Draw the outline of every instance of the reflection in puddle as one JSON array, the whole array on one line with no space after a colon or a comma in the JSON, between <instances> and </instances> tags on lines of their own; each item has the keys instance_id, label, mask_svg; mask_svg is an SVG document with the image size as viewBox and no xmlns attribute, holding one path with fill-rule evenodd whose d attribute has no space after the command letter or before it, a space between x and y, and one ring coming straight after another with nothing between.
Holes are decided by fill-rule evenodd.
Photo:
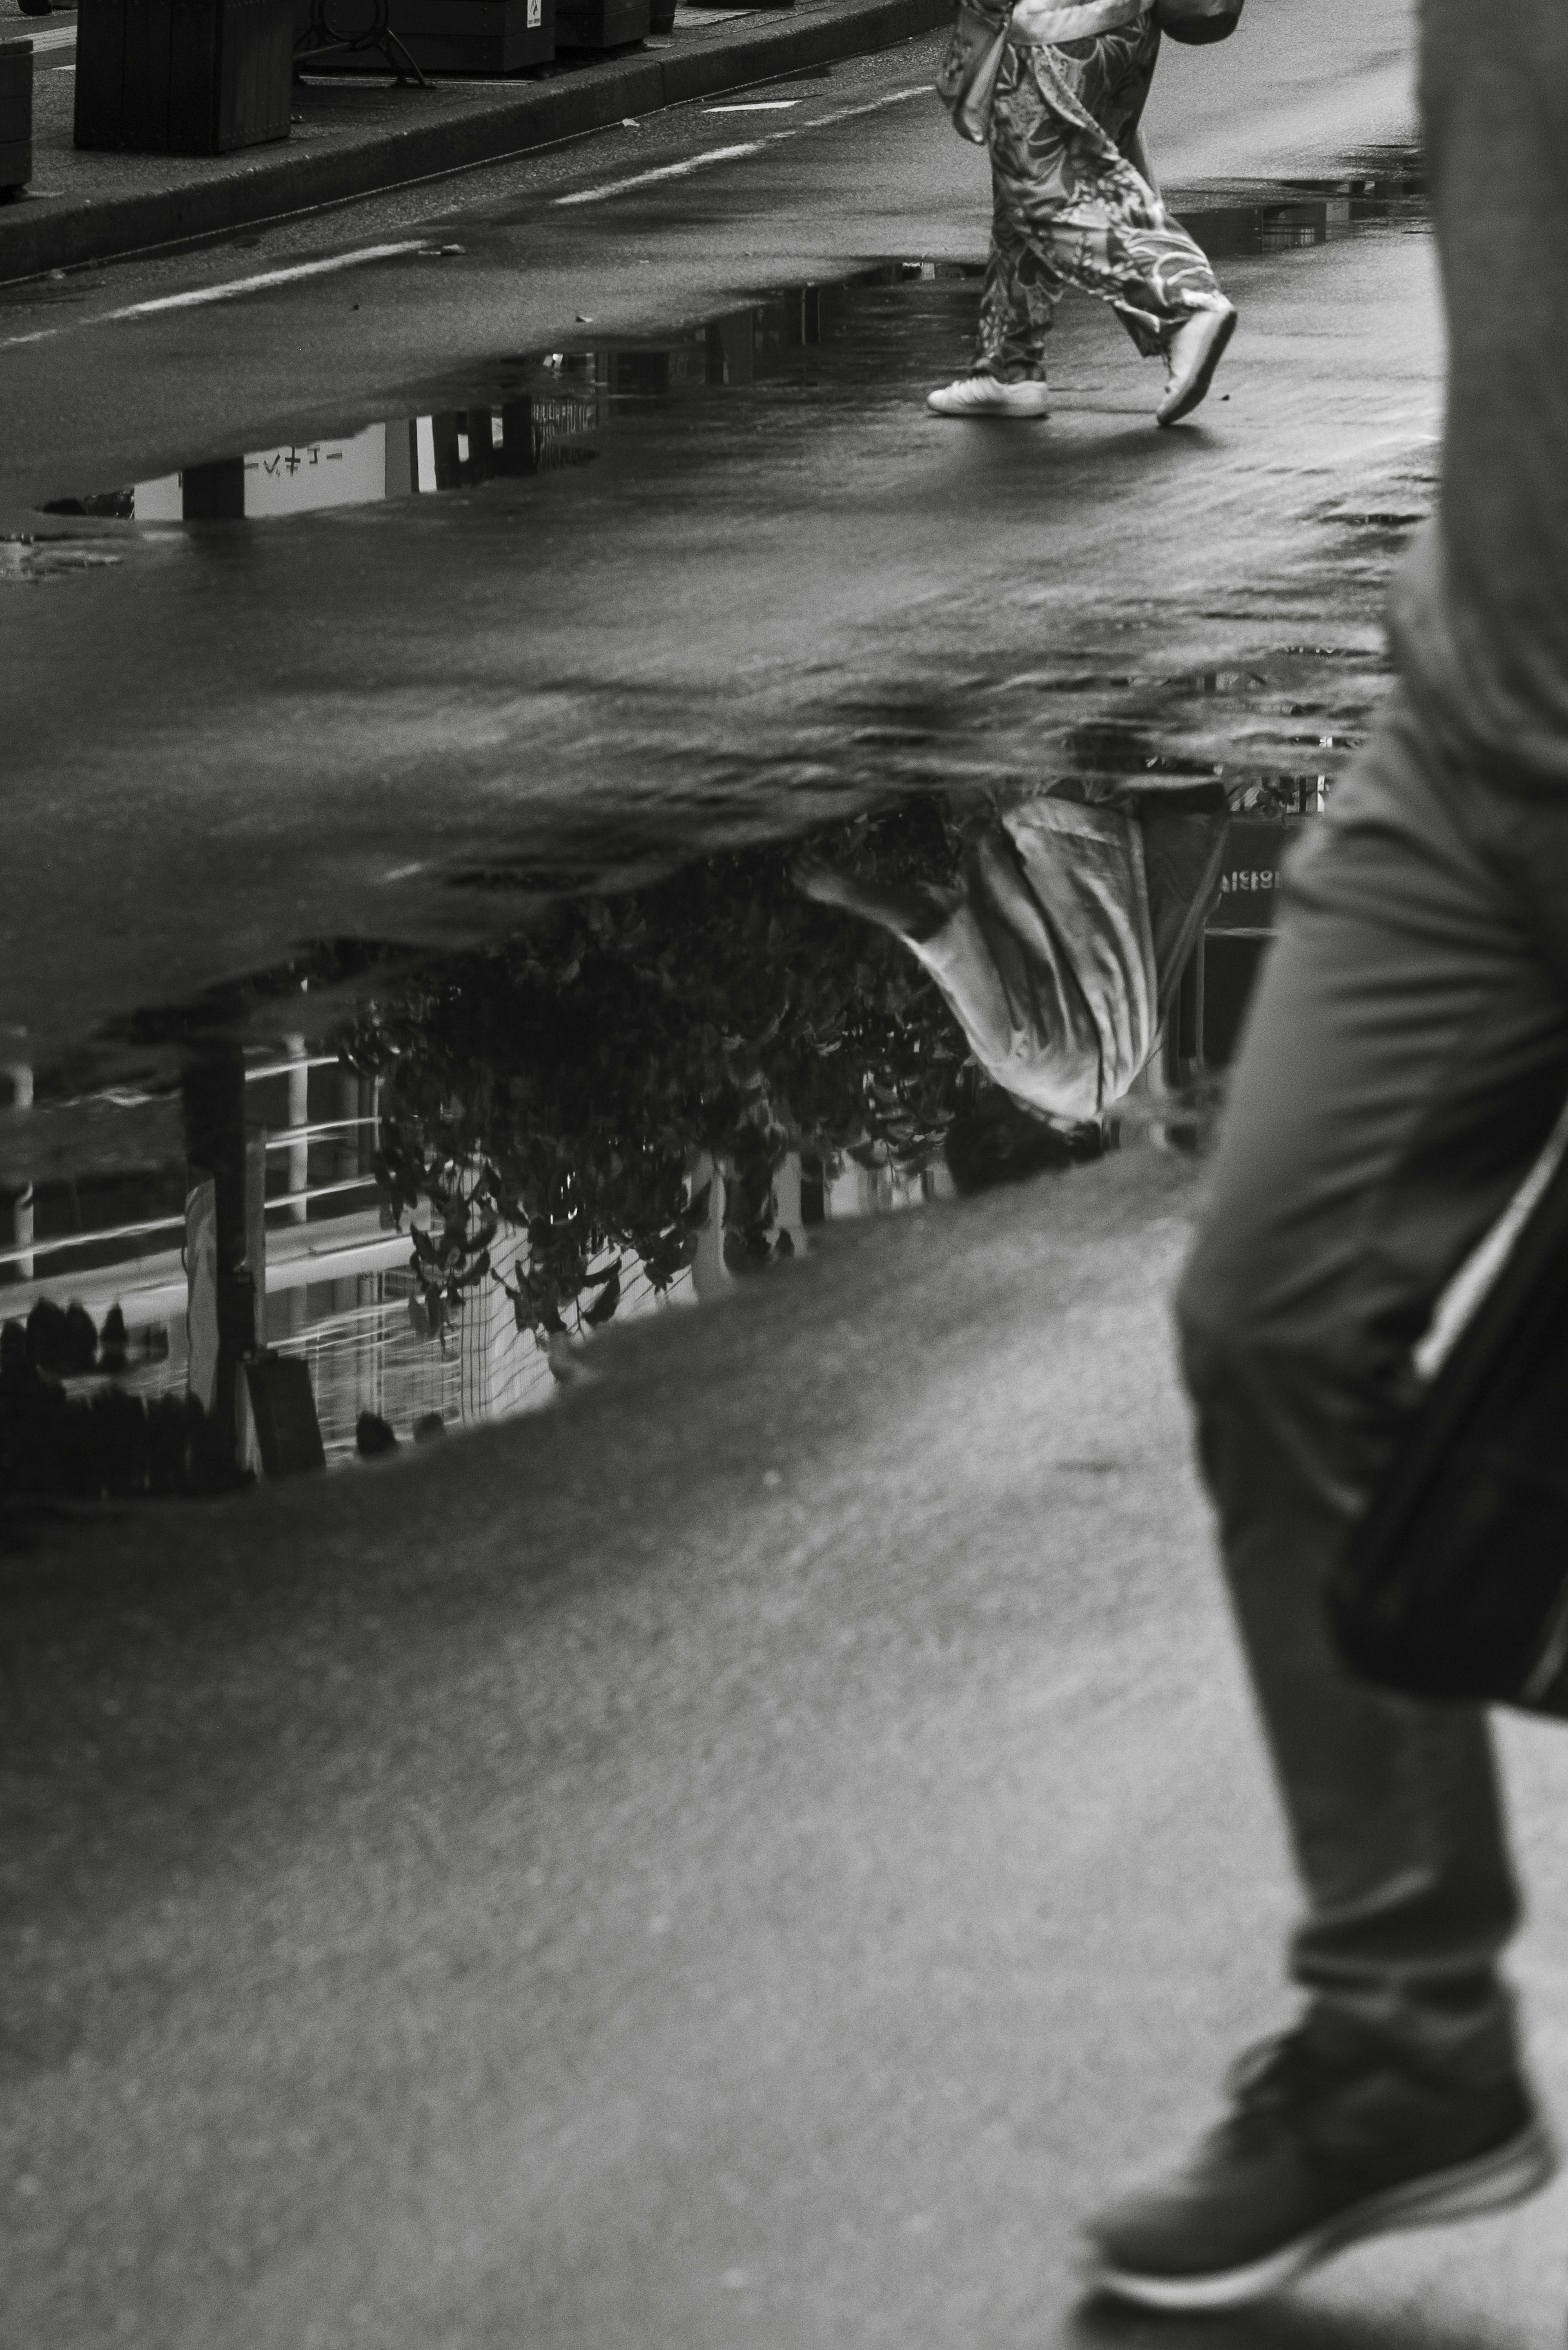
<instances>
[{"instance_id":1,"label":"reflection in puddle","mask_svg":"<svg viewBox=\"0 0 1568 2350\"><path fill-rule=\"evenodd\" d=\"M1369 169L1340 177L1286 182L1272 200L1240 202L1222 185L1183 205L1180 217L1211 259L1280 255L1319 247L1371 228L1425 224L1428 217L1422 159L1416 153L1399 151L1366 159Z\"/></svg>"},{"instance_id":2,"label":"reflection in puddle","mask_svg":"<svg viewBox=\"0 0 1568 2350\"><path fill-rule=\"evenodd\" d=\"M144 524L260 520L473 487L488 480L524 478L590 463L598 452L591 442L622 416L691 394L789 380L812 381L812 353L846 337L855 320L857 291L903 284L979 281L979 265L918 263L883 265L827 286L805 285L652 344L628 340L535 355L501 369L492 388L464 393L462 404L372 424L345 437L307 440L234 455L119 489L48 502L45 512Z\"/></svg>"},{"instance_id":3,"label":"reflection in puddle","mask_svg":"<svg viewBox=\"0 0 1568 2350\"><path fill-rule=\"evenodd\" d=\"M688 396L791 379L810 384L813 352L847 339L860 324L856 297L867 289L921 284L980 285L980 264L907 261L883 264L827 285L803 285L656 342L628 339L531 356L498 369L493 384L466 390L452 405L375 422L345 436L302 440L239 453L121 488L48 502L45 513L150 524L264 520L474 487L489 479L521 478L593 463L596 441L623 415ZM1353 177L1290 182L1272 194L1230 202L1223 188L1197 192L1180 217L1215 259L1307 250L1368 229L1425 221L1424 181L1418 159L1399 153Z\"/></svg>"},{"instance_id":4,"label":"reflection in puddle","mask_svg":"<svg viewBox=\"0 0 1568 2350\"><path fill-rule=\"evenodd\" d=\"M591 461L596 452L580 441L602 421L602 401L588 392L524 397L491 408L451 411L369 426L350 438L292 443L192 467L119 491L51 503L44 511L149 523L213 522L278 517L455 489L492 478L528 476Z\"/></svg>"},{"instance_id":5,"label":"reflection in puddle","mask_svg":"<svg viewBox=\"0 0 1568 2350\"><path fill-rule=\"evenodd\" d=\"M0 1495L130 1496L202 1491L404 1448L449 1429L540 1407L590 1366L596 1333L718 1295L809 1253L815 1229L1088 1155L1140 1133L1178 1137L1180 1090L1228 1059L1267 941L1284 846L1324 805L1364 722L1382 659L1374 650L1305 641L1298 612L1262 616L1220 664L1171 676L1128 639L1019 648L973 683L992 753L984 778L1022 773L1104 848L1140 794L1230 825L1202 881L1213 892L1194 951L1155 951L1152 891L1122 927L1149 931L1147 999L1121 1064L1071 1101L1040 1068L1060 1027L1009 907L1052 897L1018 830L992 834L983 889L976 843L998 800L953 778L975 771L941 694L896 682L835 703L833 728L903 800L815 836L815 897L801 889L795 852L775 846L706 857L657 884L606 895L591 842L573 871L530 852L444 878L511 896L524 928L500 947L395 967L371 951L333 969L345 1018L278 973L171 1026L186 1057L179 1100L119 1107L100 1099L90 1153L43 1142L70 1129L67 1077L16 1067L0 1099ZM623 425L749 386L861 388L879 289L941 280L955 321L978 270L910 262L780 295L666 338L535 355L410 414L229 456L51 509L104 520L103 544L130 544L136 526L266 520L421 498L587 466ZM1197 207L1187 215L1212 253L1273 255L1420 215L1417 180L1391 167L1364 179ZM1323 519L1384 539L1415 518L1395 494ZM116 561L67 538L0 547L18 577L47 558ZM946 951L972 915L978 960ZM1116 869L1147 871L1148 833Z\"/></svg>"},{"instance_id":6,"label":"reflection in puddle","mask_svg":"<svg viewBox=\"0 0 1568 2350\"><path fill-rule=\"evenodd\" d=\"M1116 785L1017 794L1012 806L918 799L823 830L808 843L711 857L644 890L554 900L513 941L367 984L341 1033L311 1045L301 1032L256 1045L192 1022L175 1154L117 1171L103 1148L79 1177L53 1162L34 1187L14 1189L0 1263L0 1493L99 1499L202 1492L378 1452L542 1405L584 1370L585 1346L605 1326L714 1296L807 1253L814 1227L1080 1161L1176 1110L1168 1092L1197 1076L1233 1025L1266 930L1278 858L1293 827L1273 818L1227 823L1221 790L1157 784L1139 803ZM1062 958L1105 956L1107 938L1127 969L1096 1033L1059 993ZM50 1105L16 1067L4 1126L8 1167ZM1110 929L1075 938L1085 899L1074 877L1086 853ZM1225 971L1206 1011L1203 951L1191 952L1204 912ZM1106 1040L1113 1026L1131 1039L1117 1064Z\"/></svg>"}]
</instances>

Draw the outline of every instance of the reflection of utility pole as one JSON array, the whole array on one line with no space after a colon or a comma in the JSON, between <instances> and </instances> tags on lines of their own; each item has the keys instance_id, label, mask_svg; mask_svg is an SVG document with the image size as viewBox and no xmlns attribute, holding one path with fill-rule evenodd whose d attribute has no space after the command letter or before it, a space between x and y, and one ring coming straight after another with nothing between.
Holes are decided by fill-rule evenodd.
<instances>
[{"instance_id":1,"label":"reflection of utility pole","mask_svg":"<svg viewBox=\"0 0 1568 2350\"><path fill-rule=\"evenodd\" d=\"M289 1069L287 1079L287 1126L297 1134L308 1125L309 1071L306 1040L302 1037L286 1038L286 1047L290 1055L296 1055L301 1066ZM306 1220L307 1203L303 1196L308 1184L309 1140L297 1139L288 1144L286 1189L289 1195L288 1218L302 1222Z\"/></svg>"},{"instance_id":2,"label":"reflection of utility pole","mask_svg":"<svg viewBox=\"0 0 1568 2350\"><path fill-rule=\"evenodd\" d=\"M190 521L244 519L244 459L238 457L186 468L181 477L182 519Z\"/></svg>"},{"instance_id":3,"label":"reflection of utility pole","mask_svg":"<svg viewBox=\"0 0 1568 2350\"><path fill-rule=\"evenodd\" d=\"M693 1198L707 1185L710 1189L707 1220L698 1232L696 1254L692 1268L693 1288L701 1299L717 1295L732 1286L733 1278L723 1261L723 1231L724 1178L712 1156L703 1153L695 1159L689 1180L689 1190Z\"/></svg>"},{"instance_id":4,"label":"reflection of utility pole","mask_svg":"<svg viewBox=\"0 0 1568 2350\"><path fill-rule=\"evenodd\" d=\"M218 1046L202 1053L188 1066L182 1084L187 1159L187 1254L190 1390L205 1410L209 1471L217 1482L229 1482L249 1465L244 1432L249 1419L242 1406L243 1366L265 1334L265 1230L262 1212L265 1136L247 1133L244 1057L237 1046Z\"/></svg>"},{"instance_id":5,"label":"reflection of utility pole","mask_svg":"<svg viewBox=\"0 0 1568 2350\"><path fill-rule=\"evenodd\" d=\"M528 477L537 473L539 466L534 420L534 403L531 396L524 396L502 405L502 430L499 471L506 476Z\"/></svg>"},{"instance_id":6,"label":"reflection of utility pole","mask_svg":"<svg viewBox=\"0 0 1568 2350\"><path fill-rule=\"evenodd\" d=\"M728 316L710 324L706 330L706 380L709 385L735 385L751 383L754 378L754 312L749 309Z\"/></svg>"},{"instance_id":7,"label":"reflection of utility pole","mask_svg":"<svg viewBox=\"0 0 1568 2350\"><path fill-rule=\"evenodd\" d=\"M1167 1016L1162 1063L1167 1085L1178 1088L1203 1076L1206 1070L1205 1042L1206 1016L1206 963L1204 934L1200 931L1177 989L1173 992Z\"/></svg>"},{"instance_id":8,"label":"reflection of utility pole","mask_svg":"<svg viewBox=\"0 0 1568 2350\"><path fill-rule=\"evenodd\" d=\"M788 1234L791 1250L794 1254L804 1256L805 1246L802 1154L796 1149L789 1149L773 1178L776 1204L776 1229L780 1235Z\"/></svg>"},{"instance_id":9,"label":"reflection of utility pole","mask_svg":"<svg viewBox=\"0 0 1568 2350\"><path fill-rule=\"evenodd\" d=\"M35 1238L35 1191L30 1180L13 1198L11 1214L13 1245L25 1249ZM23 1111L33 1107L34 1079L30 1065L13 1065L5 1071L12 1088L12 1108ZM36 1263L31 1253L12 1258L16 1278L23 1282L32 1279Z\"/></svg>"}]
</instances>

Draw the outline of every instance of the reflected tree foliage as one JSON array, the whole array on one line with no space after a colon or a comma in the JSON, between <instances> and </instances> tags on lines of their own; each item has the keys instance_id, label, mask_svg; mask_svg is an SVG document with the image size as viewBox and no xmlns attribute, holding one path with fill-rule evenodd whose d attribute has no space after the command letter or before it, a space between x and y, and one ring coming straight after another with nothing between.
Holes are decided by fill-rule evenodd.
<instances>
[{"instance_id":1,"label":"reflected tree foliage","mask_svg":"<svg viewBox=\"0 0 1568 2350\"><path fill-rule=\"evenodd\" d=\"M788 1243L774 1228L774 1178L789 1149L821 1155L829 1174L846 1159L916 1170L932 1159L974 1076L962 1036L934 985L896 940L807 901L794 885L787 845L716 856L645 890L562 904L505 947L450 960L368 1007L344 1046L352 1066L383 1080L379 1180L388 1222L409 1222L421 1295L415 1311L435 1331L478 1284L504 1282L518 1322L544 1342L609 1321L629 1266L639 1265L660 1292L695 1261L700 1232L722 1205L725 1259L737 1271L768 1263ZM868 879L947 879L958 860L958 834L941 806L925 799L836 827L812 845ZM505 1227L526 1232L526 1249L498 1263L497 1236ZM412 1222L428 1203L428 1231Z\"/></svg>"}]
</instances>

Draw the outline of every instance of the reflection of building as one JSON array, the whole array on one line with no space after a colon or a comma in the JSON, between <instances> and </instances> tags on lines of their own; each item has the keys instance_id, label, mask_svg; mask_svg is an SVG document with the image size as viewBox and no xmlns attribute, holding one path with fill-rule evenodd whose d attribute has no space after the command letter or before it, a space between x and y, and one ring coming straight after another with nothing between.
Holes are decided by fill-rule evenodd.
<instances>
[{"instance_id":1,"label":"reflection of building","mask_svg":"<svg viewBox=\"0 0 1568 2350\"><path fill-rule=\"evenodd\" d=\"M1221 1068L1232 1058L1273 926L1276 898L1284 858L1303 829L1305 816L1233 816L1227 837L1219 896L1168 1016L1163 1061L1164 1080L1179 1085L1205 1068ZM1325 777L1303 781L1298 795L1301 806L1321 811L1329 784Z\"/></svg>"},{"instance_id":2,"label":"reflection of building","mask_svg":"<svg viewBox=\"0 0 1568 2350\"><path fill-rule=\"evenodd\" d=\"M1423 203L1416 181L1407 175L1382 178L1345 178L1334 188L1269 203L1199 206L1183 213L1183 221L1211 260L1317 247L1350 235L1359 228L1418 212Z\"/></svg>"},{"instance_id":3,"label":"reflection of building","mask_svg":"<svg viewBox=\"0 0 1568 2350\"><path fill-rule=\"evenodd\" d=\"M601 403L591 387L524 395L495 406L431 413L370 425L353 436L285 445L193 467L135 486L130 494L129 514L140 523L263 519L450 490L495 477L530 476L580 456L582 436L602 421Z\"/></svg>"},{"instance_id":4,"label":"reflection of building","mask_svg":"<svg viewBox=\"0 0 1568 2350\"><path fill-rule=\"evenodd\" d=\"M243 1081L247 1261L265 1260L256 1298L256 1338L273 1352L306 1364L327 1461L352 1458L360 1414L373 1412L407 1442L415 1423L436 1414L445 1425L475 1424L547 1404L557 1386L549 1357L518 1323L501 1279L478 1284L444 1331L431 1337L411 1309L420 1294L409 1236L384 1224L372 1167L378 1142L379 1086L298 1043L281 1056L252 1057ZM201 1281L192 1288L190 1268L202 1258L189 1222L188 1173L182 1154L160 1168L39 1181L30 1218L0 1250L0 1320L25 1319L39 1299L82 1305L97 1329L118 1306L126 1327L125 1354L66 1381L79 1395L108 1383L145 1399L185 1391L196 1354L213 1352ZM763 1256L805 1253L810 1228L826 1219L892 1211L951 1189L939 1171L907 1176L887 1167L832 1163L792 1150L773 1174ZM622 1257L617 1325L713 1295L735 1282L724 1246L747 1197L705 1159L692 1167L692 1196L708 1187L709 1204L693 1265L659 1295L634 1257ZM514 1283L526 1263L526 1237L504 1227L490 1247L493 1270ZM192 1194L210 1218L213 1184Z\"/></svg>"},{"instance_id":5,"label":"reflection of building","mask_svg":"<svg viewBox=\"0 0 1568 2350\"><path fill-rule=\"evenodd\" d=\"M471 405L386 420L348 435L290 443L202 463L126 488L47 502L44 511L160 523L214 522L275 517L471 486L494 477L527 476L590 463L597 453L590 439L639 404L726 389L819 379L822 349L833 344L867 300L906 281L964 281L980 276L978 265L929 262L885 265L827 286L798 286L657 342L617 341L524 359L504 369L498 396L483 387Z\"/></svg>"}]
</instances>

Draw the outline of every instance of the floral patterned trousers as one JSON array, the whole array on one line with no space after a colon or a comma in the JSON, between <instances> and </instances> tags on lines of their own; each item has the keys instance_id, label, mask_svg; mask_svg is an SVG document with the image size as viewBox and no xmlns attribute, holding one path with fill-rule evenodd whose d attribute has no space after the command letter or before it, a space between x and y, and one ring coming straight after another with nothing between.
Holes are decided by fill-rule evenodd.
<instances>
[{"instance_id":1,"label":"floral patterned trousers","mask_svg":"<svg viewBox=\"0 0 1568 2350\"><path fill-rule=\"evenodd\" d=\"M1063 291L1073 285L1110 303L1146 357L1162 352L1175 329L1196 311L1219 307L1223 298L1205 255L1122 151L1132 142L1151 78L1160 36L1147 17L1137 26L1060 47L1008 47L999 81L990 137L994 197L993 230L981 308L976 369L1008 382L1044 379L1044 342Z\"/></svg>"}]
</instances>

